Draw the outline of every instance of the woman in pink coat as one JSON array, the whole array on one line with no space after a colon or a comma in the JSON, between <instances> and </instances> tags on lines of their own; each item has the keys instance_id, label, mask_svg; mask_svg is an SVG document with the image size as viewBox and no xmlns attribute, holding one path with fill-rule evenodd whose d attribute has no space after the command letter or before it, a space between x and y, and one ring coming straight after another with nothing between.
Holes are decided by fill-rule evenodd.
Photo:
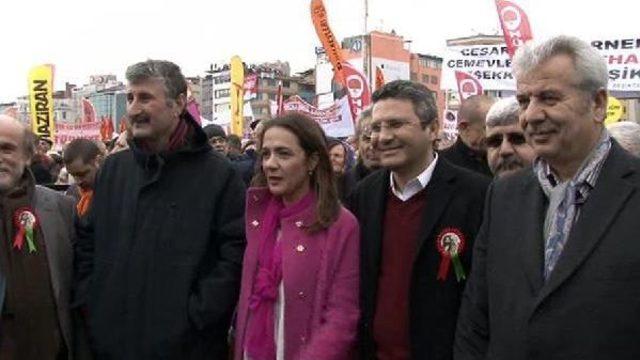
<instances>
[{"instance_id":1,"label":"woman in pink coat","mask_svg":"<svg viewBox=\"0 0 640 360\"><path fill-rule=\"evenodd\" d=\"M241 292L239 301L234 354L236 360L322 360L351 358L354 345L359 314L358 294L359 290L359 230L356 218L340 204L335 187L324 133L317 123L301 114L292 113L266 122L261 137L261 169L254 179L254 186L248 190L246 213L247 248L244 257Z\"/></svg>"}]
</instances>

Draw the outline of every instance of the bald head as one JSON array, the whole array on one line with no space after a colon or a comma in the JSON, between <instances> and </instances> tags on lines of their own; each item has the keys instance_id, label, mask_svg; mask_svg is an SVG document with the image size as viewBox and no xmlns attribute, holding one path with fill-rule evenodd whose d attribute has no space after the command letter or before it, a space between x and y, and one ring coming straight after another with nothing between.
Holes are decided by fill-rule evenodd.
<instances>
[{"instance_id":1,"label":"bald head","mask_svg":"<svg viewBox=\"0 0 640 360\"><path fill-rule=\"evenodd\" d=\"M484 126L487 113L496 100L490 96L484 95L474 95L465 100L462 104L458 113L458 123L464 123L475 124L480 123Z\"/></svg>"},{"instance_id":2,"label":"bald head","mask_svg":"<svg viewBox=\"0 0 640 360\"><path fill-rule=\"evenodd\" d=\"M33 152L33 136L26 126L10 116L0 115L0 195L9 192L17 186L24 174L25 170L31 159Z\"/></svg>"},{"instance_id":3,"label":"bald head","mask_svg":"<svg viewBox=\"0 0 640 360\"><path fill-rule=\"evenodd\" d=\"M495 101L494 98L484 95L478 95L467 98L463 103L458 113L458 131L461 141L470 148L476 151L482 152L486 149L484 143L485 137L485 121L487 113Z\"/></svg>"}]
</instances>

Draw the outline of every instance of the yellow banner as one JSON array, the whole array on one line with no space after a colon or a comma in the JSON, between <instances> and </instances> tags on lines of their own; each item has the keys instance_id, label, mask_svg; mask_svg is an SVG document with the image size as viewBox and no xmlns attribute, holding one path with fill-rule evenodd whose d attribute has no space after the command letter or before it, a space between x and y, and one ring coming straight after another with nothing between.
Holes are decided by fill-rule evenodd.
<instances>
[{"instance_id":1,"label":"yellow banner","mask_svg":"<svg viewBox=\"0 0 640 360\"><path fill-rule=\"evenodd\" d=\"M29 95L32 130L37 135L42 138L55 142L54 135L55 137L54 111L53 94L54 83L53 85L54 65L41 65L31 69L28 76Z\"/></svg>"},{"instance_id":2,"label":"yellow banner","mask_svg":"<svg viewBox=\"0 0 640 360\"><path fill-rule=\"evenodd\" d=\"M605 125L607 126L620 121L621 118L624 112L624 107L620 101L616 98L612 96L608 96L607 109L605 121Z\"/></svg>"},{"instance_id":3,"label":"yellow banner","mask_svg":"<svg viewBox=\"0 0 640 360\"><path fill-rule=\"evenodd\" d=\"M244 119L243 115L244 99L244 66L240 57L234 55L231 59L231 87L230 91L231 103L231 123L230 132L242 138L243 136Z\"/></svg>"}]
</instances>

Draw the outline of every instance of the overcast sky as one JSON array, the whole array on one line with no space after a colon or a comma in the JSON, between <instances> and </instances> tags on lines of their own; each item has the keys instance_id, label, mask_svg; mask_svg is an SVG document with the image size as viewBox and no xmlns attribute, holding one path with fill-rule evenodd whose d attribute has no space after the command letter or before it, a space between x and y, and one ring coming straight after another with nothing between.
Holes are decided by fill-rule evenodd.
<instances>
[{"instance_id":1,"label":"overcast sky","mask_svg":"<svg viewBox=\"0 0 640 360\"><path fill-rule=\"evenodd\" d=\"M320 45L310 19L309 0L178 0L104 0L99 2L82 0L19 0L3 2L0 35L2 47L0 58L0 101L9 101L27 92L26 79L29 68L42 63L56 64L56 89L63 89L65 81L80 84L87 83L91 74L115 74L121 79L127 65L148 58L159 58L171 60L179 64L187 76L202 75L210 63L226 61L235 53L248 62L288 60L295 72L314 66L314 47ZM411 41L411 51L441 55L447 38L472 35L479 32L494 34L499 29L494 0L369 0L369 30L393 30ZM580 36L586 39L640 36L638 21L640 0L577 1L563 0L516 0L528 13L535 38L564 33ZM362 33L364 26L364 0L324 0L332 29L338 39Z\"/></svg>"}]
</instances>

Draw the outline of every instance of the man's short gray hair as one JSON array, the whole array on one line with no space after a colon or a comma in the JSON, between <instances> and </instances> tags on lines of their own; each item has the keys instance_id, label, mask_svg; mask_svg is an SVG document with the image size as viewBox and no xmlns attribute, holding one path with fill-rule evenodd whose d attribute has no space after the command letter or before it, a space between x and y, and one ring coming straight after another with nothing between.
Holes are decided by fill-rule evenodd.
<instances>
[{"instance_id":1,"label":"man's short gray hair","mask_svg":"<svg viewBox=\"0 0 640 360\"><path fill-rule=\"evenodd\" d=\"M126 78L128 82L133 84L151 79L160 79L164 82L167 99L176 100L180 94L187 94L187 83L185 78L181 71L180 67L173 63L168 61L158 60L153 60L149 60L131 65L126 69Z\"/></svg>"},{"instance_id":2,"label":"man's short gray hair","mask_svg":"<svg viewBox=\"0 0 640 360\"><path fill-rule=\"evenodd\" d=\"M507 98L501 99L493 104L487 114L486 121L486 127L489 128L497 126L508 126L518 123L520 107L516 97L509 97Z\"/></svg>"},{"instance_id":3,"label":"man's short gray hair","mask_svg":"<svg viewBox=\"0 0 640 360\"><path fill-rule=\"evenodd\" d=\"M533 42L529 42L519 48L516 53L513 60L513 70L516 80L556 55L567 55L572 58L579 83L575 85L588 92L594 94L601 89L607 89L608 75L607 66L601 54L596 51L589 43L575 37L561 35L539 43Z\"/></svg>"},{"instance_id":4,"label":"man's short gray hair","mask_svg":"<svg viewBox=\"0 0 640 360\"><path fill-rule=\"evenodd\" d=\"M613 123L607 127L612 137L626 150L636 157L640 157L640 126L638 123L627 121Z\"/></svg>"}]
</instances>

